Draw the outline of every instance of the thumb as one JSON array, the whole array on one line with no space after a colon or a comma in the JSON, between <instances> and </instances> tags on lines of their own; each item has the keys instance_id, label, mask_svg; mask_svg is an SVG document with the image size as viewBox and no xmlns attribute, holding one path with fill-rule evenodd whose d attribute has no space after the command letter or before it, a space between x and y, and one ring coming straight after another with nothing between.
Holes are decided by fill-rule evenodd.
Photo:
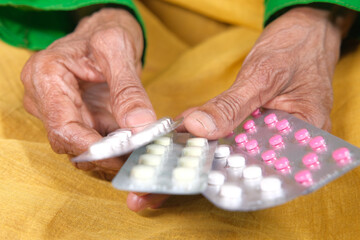
<instances>
[{"instance_id":1,"label":"thumb","mask_svg":"<svg viewBox=\"0 0 360 240\"><path fill-rule=\"evenodd\" d=\"M260 107L279 93L283 87L285 74L279 74L273 73L270 66L263 62L259 67L259 63L252 64L250 59L250 63L246 64L240 72L234 84L227 90L209 101L185 117L184 124L186 129L194 135L211 139L217 139L226 136L244 120L248 116L256 109Z\"/></svg>"},{"instance_id":2,"label":"thumb","mask_svg":"<svg viewBox=\"0 0 360 240\"><path fill-rule=\"evenodd\" d=\"M112 112L118 124L122 128L129 128L148 124L156 120L156 115L148 97L142 85L136 69L140 63L139 59L135 59L134 46L131 42L131 40L126 31L120 28L113 28L111 29L106 29L96 33L91 40L91 48L95 58L105 76L110 89L110 101Z\"/></svg>"}]
</instances>

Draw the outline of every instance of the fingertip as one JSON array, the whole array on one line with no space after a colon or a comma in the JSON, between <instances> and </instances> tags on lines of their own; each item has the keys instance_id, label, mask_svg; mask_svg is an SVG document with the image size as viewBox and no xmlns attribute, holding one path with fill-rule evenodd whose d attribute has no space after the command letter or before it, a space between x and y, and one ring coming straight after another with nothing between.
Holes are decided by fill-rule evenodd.
<instances>
[{"instance_id":1,"label":"fingertip","mask_svg":"<svg viewBox=\"0 0 360 240\"><path fill-rule=\"evenodd\" d=\"M95 166L90 162L73 162L73 165L77 168L81 170L86 171L94 170Z\"/></svg>"},{"instance_id":2,"label":"fingertip","mask_svg":"<svg viewBox=\"0 0 360 240\"><path fill-rule=\"evenodd\" d=\"M123 127L129 128L133 129L134 132L137 132L147 125L156 121L157 120L155 112L151 109L145 108L137 108L125 114Z\"/></svg>"},{"instance_id":3,"label":"fingertip","mask_svg":"<svg viewBox=\"0 0 360 240\"><path fill-rule=\"evenodd\" d=\"M201 137L205 137L210 139L214 137L214 135L217 131L218 130L214 120L210 115L202 111L197 110L191 113L187 116L185 117L184 121L184 125L187 130L191 133L197 136Z\"/></svg>"},{"instance_id":4,"label":"fingertip","mask_svg":"<svg viewBox=\"0 0 360 240\"><path fill-rule=\"evenodd\" d=\"M190 114L198 109L198 107L193 107L191 108L190 108L186 110L176 117L173 119L177 120L181 118L185 118Z\"/></svg>"},{"instance_id":5,"label":"fingertip","mask_svg":"<svg viewBox=\"0 0 360 240\"><path fill-rule=\"evenodd\" d=\"M136 192L132 192L138 196L144 196L149 194L150 193Z\"/></svg>"},{"instance_id":6,"label":"fingertip","mask_svg":"<svg viewBox=\"0 0 360 240\"><path fill-rule=\"evenodd\" d=\"M111 158L93 162L94 166L98 167L101 169L106 169L110 170L117 171L122 167L126 160L119 157L117 158Z\"/></svg>"},{"instance_id":7,"label":"fingertip","mask_svg":"<svg viewBox=\"0 0 360 240\"><path fill-rule=\"evenodd\" d=\"M134 193L130 192L128 195L127 200L127 205L129 209L135 212L138 212L147 208L146 204L144 204L143 198Z\"/></svg>"},{"instance_id":8,"label":"fingertip","mask_svg":"<svg viewBox=\"0 0 360 240\"><path fill-rule=\"evenodd\" d=\"M191 108L190 108L186 110L179 115L174 118L174 120L180 120L181 118L185 118L184 119L190 114L198 109L198 107L193 107ZM176 129L177 132L186 132L187 130L184 124L184 120Z\"/></svg>"},{"instance_id":9,"label":"fingertip","mask_svg":"<svg viewBox=\"0 0 360 240\"><path fill-rule=\"evenodd\" d=\"M151 209L159 208L169 197L168 195L158 194L145 194L140 196L138 195L140 194L132 192L128 194L127 201L127 205L129 209L135 212L138 212L144 210L148 208L153 208Z\"/></svg>"}]
</instances>

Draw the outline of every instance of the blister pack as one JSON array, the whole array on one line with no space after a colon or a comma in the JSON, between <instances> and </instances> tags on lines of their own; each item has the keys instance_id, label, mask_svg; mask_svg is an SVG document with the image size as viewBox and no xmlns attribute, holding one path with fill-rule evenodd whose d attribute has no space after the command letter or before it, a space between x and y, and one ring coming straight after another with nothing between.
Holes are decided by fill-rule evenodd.
<instances>
[{"instance_id":1,"label":"blister pack","mask_svg":"<svg viewBox=\"0 0 360 240\"><path fill-rule=\"evenodd\" d=\"M209 141L204 138L197 138L193 137L188 133L175 133L175 132L156 139L151 143L138 149L132 153L113 180L112 183L114 187L122 190L138 192L164 193L169 194L199 194L207 187L207 176L212 166L217 141Z\"/></svg>"},{"instance_id":2,"label":"blister pack","mask_svg":"<svg viewBox=\"0 0 360 240\"><path fill-rule=\"evenodd\" d=\"M83 162L100 160L115 157L121 156L131 152L136 149L150 142L159 137L169 133L175 129L181 124L182 120L174 121L170 118L166 117L146 126L140 131L134 134L133 135L131 129L119 129L109 134L105 137L90 146L89 150L78 156L72 159L73 162Z\"/></svg>"},{"instance_id":3,"label":"blister pack","mask_svg":"<svg viewBox=\"0 0 360 240\"><path fill-rule=\"evenodd\" d=\"M208 186L202 194L218 207L229 210L240 211L250 211L267 208L285 203L301 195L307 194L318 189L334 179L342 175L360 164L360 149L285 112L272 110L257 110L228 137L219 140L219 145L216 151L222 153L220 157L214 159L212 171L208 174Z\"/></svg>"},{"instance_id":4,"label":"blister pack","mask_svg":"<svg viewBox=\"0 0 360 240\"><path fill-rule=\"evenodd\" d=\"M114 187L122 190L140 192L172 194L194 194L201 193L214 204L223 209L234 211L252 211L266 208L282 204L302 195L312 192L360 164L360 150L356 147L285 112L273 110L257 110L228 137L219 139L218 143L201 138L194 138L190 134L174 132L167 136L158 138L150 144L134 151L112 182Z\"/></svg>"}]
</instances>

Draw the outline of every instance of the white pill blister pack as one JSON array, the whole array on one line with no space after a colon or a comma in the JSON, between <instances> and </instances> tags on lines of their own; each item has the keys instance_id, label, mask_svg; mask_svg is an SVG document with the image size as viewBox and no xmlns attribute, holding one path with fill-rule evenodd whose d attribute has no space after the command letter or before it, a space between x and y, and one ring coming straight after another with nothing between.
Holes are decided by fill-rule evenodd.
<instances>
[{"instance_id":1,"label":"white pill blister pack","mask_svg":"<svg viewBox=\"0 0 360 240\"><path fill-rule=\"evenodd\" d=\"M214 159L212 169L208 176L208 185L203 195L219 208L235 211L252 211L271 207L282 204L300 196L316 190L360 164L360 149L285 112L272 110L257 110L229 136L219 140L217 151L224 153Z\"/></svg>"},{"instance_id":2,"label":"white pill blister pack","mask_svg":"<svg viewBox=\"0 0 360 240\"><path fill-rule=\"evenodd\" d=\"M176 133L174 132L156 139L151 143L138 149L132 153L112 182L114 187L122 190L138 192L164 193L167 194L199 194L207 187L207 176L211 168L217 143L217 141L209 141L204 138L197 138L193 137L188 133Z\"/></svg>"},{"instance_id":3,"label":"white pill blister pack","mask_svg":"<svg viewBox=\"0 0 360 240\"><path fill-rule=\"evenodd\" d=\"M170 118L161 119L133 136L128 130L118 130L91 146L89 151L73 159L73 161L90 161L119 156L134 151L111 183L114 187L121 190L139 192L169 194L203 194L207 199L220 208L232 211L252 211L276 206L316 190L360 164L360 149L285 112L274 110L257 110L228 136L217 141L209 141L203 138L198 138L186 133L172 132L182 121L173 122Z\"/></svg>"},{"instance_id":4,"label":"white pill blister pack","mask_svg":"<svg viewBox=\"0 0 360 240\"><path fill-rule=\"evenodd\" d=\"M124 155L150 142L159 137L169 133L175 129L181 124L182 120L174 121L171 118L165 117L145 127L140 131L138 133L132 134L131 129L119 129L109 134L105 137L90 146L89 150L78 156L72 159L73 162L83 162L100 160Z\"/></svg>"}]
</instances>

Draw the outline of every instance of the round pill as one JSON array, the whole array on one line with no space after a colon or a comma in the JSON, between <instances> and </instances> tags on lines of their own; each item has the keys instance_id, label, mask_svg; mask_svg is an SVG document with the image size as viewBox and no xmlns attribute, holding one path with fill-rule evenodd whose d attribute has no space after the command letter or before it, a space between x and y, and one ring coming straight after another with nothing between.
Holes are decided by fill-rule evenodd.
<instances>
[{"instance_id":1,"label":"round pill","mask_svg":"<svg viewBox=\"0 0 360 240\"><path fill-rule=\"evenodd\" d=\"M318 164L319 163L317 154L313 153L309 153L307 154L303 157L302 161L305 166L310 166L316 164Z\"/></svg>"},{"instance_id":2,"label":"round pill","mask_svg":"<svg viewBox=\"0 0 360 240\"><path fill-rule=\"evenodd\" d=\"M140 155L139 159L139 163L144 165L155 166L161 165L160 164L162 160L162 157L160 155L150 154L142 154L144 155Z\"/></svg>"},{"instance_id":3,"label":"round pill","mask_svg":"<svg viewBox=\"0 0 360 240\"><path fill-rule=\"evenodd\" d=\"M164 146L169 146L171 143L171 138L169 137L161 137L157 139L153 142L156 144Z\"/></svg>"},{"instance_id":4,"label":"round pill","mask_svg":"<svg viewBox=\"0 0 360 240\"><path fill-rule=\"evenodd\" d=\"M219 171L211 171L208 175L208 184L211 185L221 185L223 184L225 180L225 176Z\"/></svg>"},{"instance_id":5,"label":"round pill","mask_svg":"<svg viewBox=\"0 0 360 240\"><path fill-rule=\"evenodd\" d=\"M250 119L251 120L246 121L243 126L243 129L247 131L250 131L255 130L255 123L254 121Z\"/></svg>"},{"instance_id":6,"label":"round pill","mask_svg":"<svg viewBox=\"0 0 360 240\"><path fill-rule=\"evenodd\" d=\"M197 176L197 172L195 169L191 168L182 167L178 167L174 169L172 173L173 180L174 180L177 182L189 182L195 180Z\"/></svg>"},{"instance_id":7,"label":"round pill","mask_svg":"<svg viewBox=\"0 0 360 240\"><path fill-rule=\"evenodd\" d=\"M283 139L281 135L276 135L272 137L269 140L270 145L274 147L281 147L283 144Z\"/></svg>"},{"instance_id":8,"label":"round pill","mask_svg":"<svg viewBox=\"0 0 360 240\"><path fill-rule=\"evenodd\" d=\"M275 161L276 159L276 155L275 151L271 150L267 150L269 151L265 151L264 154L263 152L261 156L262 158L265 162L270 161Z\"/></svg>"},{"instance_id":9,"label":"round pill","mask_svg":"<svg viewBox=\"0 0 360 240\"><path fill-rule=\"evenodd\" d=\"M301 129L294 134L296 140L300 143L306 142L306 141L310 139L310 134L307 129Z\"/></svg>"},{"instance_id":10,"label":"round pill","mask_svg":"<svg viewBox=\"0 0 360 240\"><path fill-rule=\"evenodd\" d=\"M313 181L312 178L311 172L308 170L302 170L295 174L295 177L294 177L297 182L307 186L311 185Z\"/></svg>"},{"instance_id":11,"label":"round pill","mask_svg":"<svg viewBox=\"0 0 360 240\"><path fill-rule=\"evenodd\" d=\"M184 156L189 156L198 157L202 156L203 152L203 148L199 147L185 147L184 149L183 147L182 154Z\"/></svg>"},{"instance_id":12,"label":"round pill","mask_svg":"<svg viewBox=\"0 0 360 240\"><path fill-rule=\"evenodd\" d=\"M186 156L182 156L184 157L180 157L178 161L178 165L182 167L195 168L199 167L200 165L201 159L198 157Z\"/></svg>"},{"instance_id":13,"label":"round pill","mask_svg":"<svg viewBox=\"0 0 360 240\"><path fill-rule=\"evenodd\" d=\"M158 144L151 144L146 147L147 154L148 153L159 155L163 155L166 151L166 147Z\"/></svg>"},{"instance_id":14,"label":"round pill","mask_svg":"<svg viewBox=\"0 0 360 240\"><path fill-rule=\"evenodd\" d=\"M244 156L243 156L239 154L233 154L228 157L227 162L228 166L232 168L240 168L245 166L245 160Z\"/></svg>"},{"instance_id":15,"label":"round pill","mask_svg":"<svg viewBox=\"0 0 360 240\"><path fill-rule=\"evenodd\" d=\"M265 192L272 192L279 191L281 188L281 180L279 178L275 177L267 177L262 179L260 185L260 189Z\"/></svg>"},{"instance_id":16,"label":"round pill","mask_svg":"<svg viewBox=\"0 0 360 240\"><path fill-rule=\"evenodd\" d=\"M247 135L245 133L242 133L238 134L235 138L235 142L238 144L242 144L247 142L248 140Z\"/></svg>"},{"instance_id":17,"label":"round pill","mask_svg":"<svg viewBox=\"0 0 360 240\"><path fill-rule=\"evenodd\" d=\"M278 122L277 116L273 113L268 115L264 118L264 122L268 125L272 125Z\"/></svg>"},{"instance_id":18,"label":"round pill","mask_svg":"<svg viewBox=\"0 0 360 240\"><path fill-rule=\"evenodd\" d=\"M233 184L225 184L221 187L220 192L220 196L227 198L240 198L242 194L242 190L241 187L238 186Z\"/></svg>"},{"instance_id":19,"label":"round pill","mask_svg":"<svg viewBox=\"0 0 360 240\"><path fill-rule=\"evenodd\" d=\"M131 173L130 173L132 178L140 180L149 180L154 178L155 174L155 168L151 166L143 165L137 165L132 168Z\"/></svg>"},{"instance_id":20,"label":"round pill","mask_svg":"<svg viewBox=\"0 0 360 240\"><path fill-rule=\"evenodd\" d=\"M245 148L246 148L248 152L252 152L257 150L258 148L258 144L257 140L253 139L255 140L251 140L246 143Z\"/></svg>"},{"instance_id":21,"label":"round pill","mask_svg":"<svg viewBox=\"0 0 360 240\"><path fill-rule=\"evenodd\" d=\"M260 167L256 165L252 165L252 166L245 167L243 171L243 177L246 179L257 179L261 177L262 177L262 171L261 167Z\"/></svg>"},{"instance_id":22,"label":"round pill","mask_svg":"<svg viewBox=\"0 0 360 240\"><path fill-rule=\"evenodd\" d=\"M261 112L259 108L257 109L250 114L254 117L257 117L261 115Z\"/></svg>"},{"instance_id":23,"label":"round pill","mask_svg":"<svg viewBox=\"0 0 360 240\"><path fill-rule=\"evenodd\" d=\"M216 148L215 153L215 157L218 158L228 157L230 154L230 147L227 145L220 145Z\"/></svg>"},{"instance_id":24,"label":"round pill","mask_svg":"<svg viewBox=\"0 0 360 240\"><path fill-rule=\"evenodd\" d=\"M343 147L344 148L340 148L336 150L332 153L333 158L336 162L347 161L351 159L350 155L350 151L347 148Z\"/></svg>"},{"instance_id":25,"label":"round pill","mask_svg":"<svg viewBox=\"0 0 360 240\"><path fill-rule=\"evenodd\" d=\"M288 120L284 119L282 120L278 122L277 121L276 128L279 129L277 130L281 132L285 132L289 130L290 130L290 122L289 124Z\"/></svg>"},{"instance_id":26,"label":"round pill","mask_svg":"<svg viewBox=\"0 0 360 240\"><path fill-rule=\"evenodd\" d=\"M309 143L310 147L315 151L321 151L325 149L326 148L326 144L324 138L321 136L316 136L318 137L314 137Z\"/></svg>"},{"instance_id":27,"label":"round pill","mask_svg":"<svg viewBox=\"0 0 360 240\"><path fill-rule=\"evenodd\" d=\"M185 145L189 146L198 147L203 147L207 145L208 141L206 138L191 138L187 140L187 144Z\"/></svg>"},{"instance_id":28,"label":"round pill","mask_svg":"<svg viewBox=\"0 0 360 240\"><path fill-rule=\"evenodd\" d=\"M274 162L274 165L277 170L281 170L290 168L290 164L288 158L284 157L283 157L279 159Z\"/></svg>"}]
</instances>

